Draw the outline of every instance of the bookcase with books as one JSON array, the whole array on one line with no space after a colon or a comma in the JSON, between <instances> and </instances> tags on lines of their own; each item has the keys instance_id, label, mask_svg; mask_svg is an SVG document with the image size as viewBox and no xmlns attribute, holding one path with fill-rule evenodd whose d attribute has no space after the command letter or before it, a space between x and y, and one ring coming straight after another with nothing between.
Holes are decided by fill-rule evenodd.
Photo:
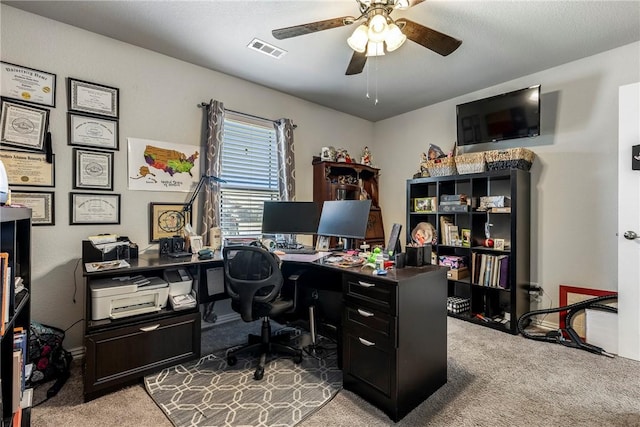
<instances>
[{"instance_id":1,"label":"bookcase with books","mask_svg":"<svg viewBox=\"0 0 640 427\"><path fill-rule=\"evenodd\" d=\"M24 208L0 207L0 241L1 309L0 377L1 385L0 389L2 421L2 426L30 426L30 403L31 390L25 388L28 364L28 342L30 326L30 291L31 275L30 271L31 209Z\"/></svg>"},{"instance_id":2,"label":"bookcase with books","mask_svg":"<svg viewBox=\"0 0 640 427\"><path fill-rule=\"evenodd\" d=\"M432 249L438 264L450 267L448 278L448 315L513 334L518 334L517 323L519 317L530 310L529 290L530 280L530 208L531 180L529 172L521 169L507 169L460 175L407 179L406 197L407 201L406 240L408 244L417 241L421 230L432 230Z\"/></svg>"}]
</instances>

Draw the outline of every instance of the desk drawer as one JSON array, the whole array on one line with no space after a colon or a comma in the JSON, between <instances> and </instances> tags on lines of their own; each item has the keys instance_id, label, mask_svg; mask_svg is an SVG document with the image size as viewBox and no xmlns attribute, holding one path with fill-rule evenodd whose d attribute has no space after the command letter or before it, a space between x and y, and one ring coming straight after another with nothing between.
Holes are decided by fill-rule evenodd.
<instances>
[{"instance_id":1,"label":"desk drawer","mask_svg":"<svg viewBox=\"0 0 640 427\"><path fill-rule=\"evenodd\" d=\"M189 314L165 318L159 320L88 335L85 338L86 353L84 386L85 400L89 400L100 395L99 390L108 390L159 369L198 357L200 353L200 319L199 312Z\"/></svg>"},{"instance_id":2,"label":"desk drawer","mask_svg":"<svg viewBox=\"0 0 640 427\"><path fill-rule=\"evenodd\" d=\"M351 275L345 274L343 280L344 291L346 299L355 302L355 304L375 309L392 315L396 315L396 296L397 286L388 282L384 282L362 276Z\"/></svg>"},{"instance_id":3,"label":"desk drawer","mask_svg":"<svg viewBox=\"0 0 640 427\"><path fill-rule=\"evenodd\" d=\"M372 336L375 342L383 342L393 348L397 347L396 333L397 323L397 318L385 313L365 307L347 304L344 309L343 328L355 334L366 334Z\"/></svg>"},{"instance_id":4,"label":"desk drawer","mask_svg":"<svg viewBox=\"0 0 640 427\"><path fill-rule=\"evenodd\" d=\"M349 383L360 388L365 387L375 390L387 399L395 395L396 369L396 354L394 350L375 342L370 341L361 334L355 334L349 331L343 331L343 370L345 386Z\"/></svg>"}]
</instances>

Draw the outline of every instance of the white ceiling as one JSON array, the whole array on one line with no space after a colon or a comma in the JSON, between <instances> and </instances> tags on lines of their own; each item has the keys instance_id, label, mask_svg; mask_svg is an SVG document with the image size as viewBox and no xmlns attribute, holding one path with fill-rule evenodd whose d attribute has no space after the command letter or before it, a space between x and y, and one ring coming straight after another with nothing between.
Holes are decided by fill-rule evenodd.
<instances>
[{"instance_id":1,"label":"white ceiling","mask_svg":"<svg viewBox=\"0 0 640 427\"><path fill-rule=\"evenodd\" d=\"M385 56L369 60L362 74L346 77L345 70L353 52L345 42L356 26L341 27L284 40L275 40L270 30L326 19L360 14L356 0L326 1L17 1L0 0L5 4L262 85L356 116L376 121L640 40L640 1L448 1L428 0L405 11L393 11L392 18L406 17L416 22L462 40L462 45L449 56L443 57L411 41ZM286 50L287 54L278 60L246 48L254 37ZM629 61L640 61L640 53Z\"/></svg>"}]
</instances>

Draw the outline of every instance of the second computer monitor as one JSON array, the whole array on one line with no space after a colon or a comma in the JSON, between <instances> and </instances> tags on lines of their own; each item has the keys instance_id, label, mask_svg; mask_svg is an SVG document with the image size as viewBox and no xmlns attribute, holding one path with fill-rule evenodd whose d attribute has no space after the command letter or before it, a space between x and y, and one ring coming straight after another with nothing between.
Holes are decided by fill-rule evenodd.
<instances>
[{"instance_id":1,"label":"second computer monitor","mask_svg":"<svg viewBox=\"0 0 640 427\"><path fill-rule=\"evenodd\" d=\"M364 239L366 234L368 220L371 203L371 200L337 200L333 201L325 201L323 206L317 233L317 235L338 237L352 239Z\"/></svg>"},{"instance_id":2,"label":"second computer monitor","mask_svg":"<svg viewBox=\"0 0 640 427\"><path fill-rule=\"evenodd\" d=\"M317 232L322 205L318 203L314 202L280 201L265 201L263 210L262 229L262 234L314 234Z\"/></svg>"}]
</instances>

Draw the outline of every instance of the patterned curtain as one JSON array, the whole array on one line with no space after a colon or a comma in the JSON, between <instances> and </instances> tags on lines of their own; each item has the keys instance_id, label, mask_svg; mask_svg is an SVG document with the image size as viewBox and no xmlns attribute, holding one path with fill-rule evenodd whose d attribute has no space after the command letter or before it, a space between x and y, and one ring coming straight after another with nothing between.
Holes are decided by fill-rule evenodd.
<instances>
[{"instance_id":1,"label":"patterned curtain","mask_svg":"<svg viewBox=\"0 0 640 427\"><path fill-rule=\"evenodd\" d=\"M220 176L220 158L222 146L223 134L223 125L225 114L223 102L211 100L206 108L207 116L207 132L206 155L206 163L205 167L207 176ZM216 185L205 185L205 198L203 214L204 238L204 244L209 246L209 231L211 227L219 227L220 207L219 192Z\"/></svg>"},{"instance_id":2,"label":"patterned curtain","mask_svg":"<svg viewBox=\"0 0 640 427\"><path fill-rule=\"evenodd\" d=\"M278 152L279 174L278 172L279 182L280 200L287 201L295 201L295 155L293 131L296 127L290 119L283 118L275 121L274 123L276 134Z\"/></svg>"}]
</instances>

